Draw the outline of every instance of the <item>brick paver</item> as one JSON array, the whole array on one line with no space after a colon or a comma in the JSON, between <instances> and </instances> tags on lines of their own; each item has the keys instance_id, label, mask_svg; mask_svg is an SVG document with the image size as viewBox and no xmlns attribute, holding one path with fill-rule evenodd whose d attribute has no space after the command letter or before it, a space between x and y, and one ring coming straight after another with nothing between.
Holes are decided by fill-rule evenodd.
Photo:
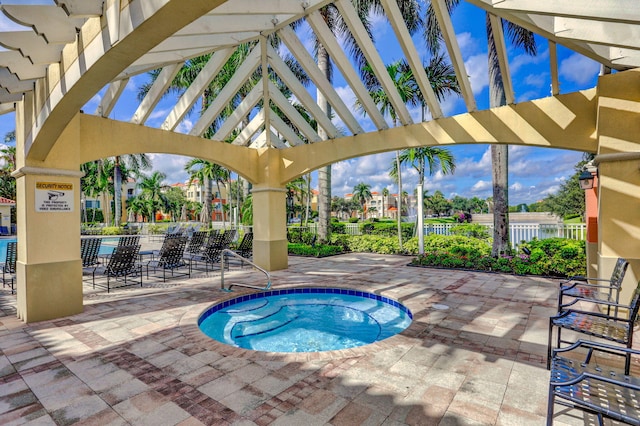
<instances>
[{"instance_id":1,"label":"brick paver","mask_svg":"<svg viewBox=\"0 0 640 426\"><path fill-rule=\"evenodd\" d=\"M247 291L240 288L231 295L219 289L219 275L198 273L191 279L145 282L145 286L117 289L108 294L85 287L85 311L72 317L26 325L15 318L15 296L3 291L0 295L0 424L48 424L267 425L271 424L346 425L451 425L474 424L524 425L545 424L548 373L545 364L548 319L555 307L557 283L550 279L408 267L408 257L367 254L351 254L322 259L290 258L290 269L272 273L273 288L306 285L344 287L379 293L403 302L414 313L414 321L405 332L381 342L348 350L309 354L264 353L229 347L209 339L198 330L196 320L205 307ZM227 283L262 283L265 276L246 267L225 273ZM580 424L588 420L578 411L558 418L556 424Z\"/></svg>"}]
</instances>

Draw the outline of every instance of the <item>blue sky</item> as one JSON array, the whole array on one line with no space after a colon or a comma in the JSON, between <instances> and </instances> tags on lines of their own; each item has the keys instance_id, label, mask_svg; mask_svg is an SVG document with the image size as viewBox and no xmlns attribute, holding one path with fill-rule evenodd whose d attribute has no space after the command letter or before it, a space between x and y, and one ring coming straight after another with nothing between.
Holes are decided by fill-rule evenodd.
<instances>
[{"instance_id":1,"label":"blue sky","mask_svg":"<svg viewBox=\"0 0 640 426\"><path fill-rule=\"evenodd\" d=\"M574 171L574 166L583 157L581 152L515 146L511 146L509 161L510 204L532 203L558 190L560 186ZM456 159L456 172L452 175L443 175L439 172L427 179L425 187L430 193L440 190L448 197L456 195L485 198L491 195L491 165L488 145L463 145L448 147ZM479 110L488 106L488 69L484 11L462 1L451 17ZM332 194L338 197L350 192L360 182L369 183L374 191L381 191L385 186L393 193L397 192L397 186L387 174L395 155L391 152L358 158L334 164L332 170ZM533 57L507 46L513 84L517 103L548 96L551 88L548 45L545 39L538 38L538 54ZM599 67L597 63L558 45L558 58L561 94L595 87ZM374 18L373 32L378 49L385 63L400 59L400 50L391 29L384 19ZM151 154L155 170L161 171L167 175L166 183L182 182L188 178L183 169L188 157L169 155ZM136 87L147 79L145 75L131 79L124 94L110 117L128 122L135 110ZM160 126L176 99L166 99L160 103L147 123L150 126ZM467 112L463 100L456 96L443 101L442 107L446 116ZM334 84L348 106L353 105L353 94L336 71ZM417 175L411 168L403 171L404 190L412 192L417 183ZM0 134L3 135L14 129L14 114L0 115ZM84 111L94 113L102 94L98 94L84 106ZM192 114L179 126L178 131L187 132L197 118ZM414 39L423 58L427 60L426 48L417 35ZM17 27L1 17L0 30ZM360 117L363 127L367 130L374 128L366 117ZM411 113L418 122L420 111L416 109ZM32 3L48 3L43 0L36 0ZM300 35L306 35L303 27Z\"/></svg>"}]
</instances>

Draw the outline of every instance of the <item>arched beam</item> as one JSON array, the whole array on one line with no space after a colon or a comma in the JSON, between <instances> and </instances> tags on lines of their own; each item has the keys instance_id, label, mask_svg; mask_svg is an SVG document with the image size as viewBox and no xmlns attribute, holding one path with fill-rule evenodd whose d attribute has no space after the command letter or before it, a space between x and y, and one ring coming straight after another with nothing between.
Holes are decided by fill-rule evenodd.
<instances>
[{"instance_id":1,"label":"arched beam","mask_svg":"<svg viewBox=\"0 0 640 426\"><path fill-rule=\"evenodd\" d=\"M596 112L596 89L583 91L449 117L412 125L293 147L282 152L282 184L318 168L340 161L361 156L413 147L424 146L463 144L486 144L501 143L573 150L596 153L598 148L595 134Z\"/></svg>"},{"instance_id":2,"label":"arched beam","mask_svg":"<svg viewBox=\"0 0 640 426\"><path fill-rule=\"evenodd\" d=\"M101 158L112 157L118 155L142 153L162 153L182 155L204 159L219 164L236 172L252 183L258 182L261 178L258 162L259 152L255 149L204 139L198 136L194 136L103 118L85 114L80 114L80 149L79 162L83 163Z\"/></svg>"},{"instance_id":3,"label":"arched beam","mask_svg":"<svg viewBox=\"0 0 640 426\"><path fill-rule=\"evenodd\" d=\"M155 2L153 7L145 0L132 0L121 11L123 23L119 29L119 40L112 46L108 26L102 28L96 33L83 32L75 43L66 46L64 54L65 69L61 69L57 65L58 70L48 72L47 83L37 87L37 91L47 91L35 97L43 101L36 107L36 116L32 118L32 123L27 123L25 149L28 159L44 161L64 129L86 102L125 69L161 42L187 25L226 1L227 0L194 0L186 2L179 0L167 0L161 5ZM94 18L96 26L101 22L98 18Z\"/></svg>"}]
</instances>

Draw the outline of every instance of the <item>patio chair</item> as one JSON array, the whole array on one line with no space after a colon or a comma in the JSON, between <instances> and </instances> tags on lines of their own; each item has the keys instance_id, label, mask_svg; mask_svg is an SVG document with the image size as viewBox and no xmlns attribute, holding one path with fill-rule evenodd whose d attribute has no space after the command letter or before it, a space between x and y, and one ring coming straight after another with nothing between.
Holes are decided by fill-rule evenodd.
<instances>
[{"instance_id":1,"label":"patio chair","mask_svg":"<svg viewBox=\"0 0 640 426\"><path fill-rule=\"evenodd\" d=\"M191 262L195 263L196 267L202 262L205 266L205 270L207 273L211 264L212 269L218 265L220 261L220 256L223 250L229 247L229 243L226 243L227 238L224 233L217 233L212 236L210 236L204 249L200 254L187 254L185 257Z\"/></svg>"},{"instance_id":2,"label":"patio chair","mask_svg":"<svg viewBox=\"0 0 640 426\"><path fill-rule=\"evenodd\" d=\"M547 415L547 425L551 426L553 422L555 403L584 411L596 416L600 425L604 424L603 417L633 425L640 425L640 378L630 376L614 366L609 366L611 356L622 356L626 358L632 355L640 356L640 351L618 347L596 342L589 342L580 340L568 347L560 349L554 349L551 368ZM597 362L600 355L607 357L607 363ZM583 362L577 353L582 351L586 352Z\"/></svg>"},{"instance_id":3,"label":"patio chair","mask_svg":"<svg viewBox=\"0 0 640 426\"><path fill-rule=\"evenodd\" d=\"M253 250L253 232L246 232L240 242L234 250L238 255L245 259L251 259ZM240 260L240 266L243 267L244 261Z\"/></svg>"},{"instance_id":4,"label":"patio chair","mask_svg":"<svg viewBox=\"0 0 640 426\"><path fill-rule=\"evenodd\" d=\"M561 282L560 285L558 299L558 311L562 311L562 308L570 306L583 299L588 299L600 301L605 301L613 303L619 303L619 294L626 271L629 264L628 261L622 258L618 258L615 266L609 279L603 278L590 278L582 276L573 276ZM568 303L564 302L565 296L574 298ZM610 313L610 305L607 312Z\"/></svg>"},{"instance_id":5,"label":"patio chair","mask_svg":"<svg viewBox=\"0 0 640 426\"><path fill-rule=\"evenodd\" d=\"M159 259L149 261L146 265L146 271L147 279L149 276L149 269L153 269L154 273L155 273L157 269L162 269L162 274L163 282L166 282L166 271L171 270L171 277L180 276L191 276L191 263L184 260L184 253L188 238L184 236L182 237L172 238L165 240L157 258ZM187 266L187 272L179 272L176 276L176 271Z\"/></svg>"},{"instance_id":6,"label":"patio chair","mask_svg":"<svg viewBox=\"0 0 640 426\"><path fill-rule=\"evenodd\" d=\"M122 287L135 285L139 283L142 288L142 267L136 261L139 253L140 245L132 245L128 246L120 245L115 248L106 265L98 266L93 270L92 275L93 288L97 286L106 288L108 293L111 288L111 280L120 281L124 283L116 287ZM96 276L101 276L106 277L106 284L96 281ZM127 281L128 277L132 278L138 276L140 281L132 280Z\"/></svg>"},{"instance_id":7,"label":"patio chair","mask_svg":"<svg viewBox=\"0 0 640 426\"><path fill-rule=\"evenodd\" d=\"M205 244L209 234L205 231L195 231L189 240L188 244L185 250L185 254L200 254Z\"/></svg>"},{"instance_id":8,"label":"patio chair","mask_svg":"<svg viewBox=\"0 0 640 426\"><path fill-rule=\"evenodd\" d=\"M80 242L81 257L82 263L82 268L87 268L96 266L99 262L99 252L102 240L101 238L83 238Z\"/></svg>"},{"instance_id":9,"label":"patio chair","mask_svg":"<svg viewBox=\"0 0 640 426\"><path fill-rule=\"evenodd\" d=\"M0 226L0 236L7 236L11 235L8 227L6 226Z\"/></svg>"},{"instance_id":10,"label":"patio chair","mask_svg":"<svg viewBox=\"0 0 640 426\"><path fill-rule=\"evenodd\" d=\"M561 338L561 333L564 328L576 332L600 338L631 348L633 343L633 330L640 306L640 281L629 305L621 305L610 302L592 300L598 306L621 308L629 313L627 318L598 311L586 311L571 309L565 309L549 319L549 326L547 360L547 369L550 369L551 361L553 327L557 328L557 348L560 348L562 343L572 343ZM627 355L625 363L625 374L629 374L631 358Z\"/></svg>"},{"instance_id":11,"label":"patio chair","mask_svg":"<svg viewBox=\"0 0 640 426\"><path fill-rule=\"evenodd\" d=\"M118 240L118 246L126 246L137 245L139 244L140 236L138 235L128 235L126 236L120 236Z\"/></svg>"},{"instance_id":12,"label":"patio chair","mask_svg":"<svg viewBox=\"0 0 640 426\"><path fill-rule=\"evenodd\" d=\"M15 276L16 272L17 250L17 242L12 241L7 243L5 261L2 265L2 270L3 288L8 285L11 289L11 294L15 294ZM9 280L10 284L6 284Z\"/></svg>"}]
</instances>

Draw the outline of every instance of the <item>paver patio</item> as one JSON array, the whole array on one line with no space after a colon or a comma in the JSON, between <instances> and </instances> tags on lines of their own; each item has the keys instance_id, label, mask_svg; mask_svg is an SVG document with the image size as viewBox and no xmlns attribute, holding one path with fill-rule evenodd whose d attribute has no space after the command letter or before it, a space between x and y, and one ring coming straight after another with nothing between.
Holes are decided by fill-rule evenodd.
<instances>
[{"instance_id":1,"label":"paver patio","mask_svg":"<svg viewBox=\"0 0 640 426\"><path fill-rule=\"evenodd\" d=\"M199 314L211 304L246 291L238 288L232 295L221 291L219 273L195 274L195 278L158 282L106 292L95 291L85 284L85 310L81 315L26 325L15 317L15 297L3 290L0 297L0 424L193 425L404 425L529 425L544 424L549 376L545 364L548 319L556 305L557 279L408 267L409 257L366 254L348 254L324 259L290 258L290 269L272 273L273 288L307 285L349 287L382 294L402 302L413 311L414 321L404 333L375 344L349 350L303 354L264 353L233 348L207 339L195 325ZM245 267L225 273L227 283L264 283L264 275ZM594 423L581 412L557 408L556 425ZM632 369L640 372L640 364L636 358Z\"/></svg>"}]
</instances>

